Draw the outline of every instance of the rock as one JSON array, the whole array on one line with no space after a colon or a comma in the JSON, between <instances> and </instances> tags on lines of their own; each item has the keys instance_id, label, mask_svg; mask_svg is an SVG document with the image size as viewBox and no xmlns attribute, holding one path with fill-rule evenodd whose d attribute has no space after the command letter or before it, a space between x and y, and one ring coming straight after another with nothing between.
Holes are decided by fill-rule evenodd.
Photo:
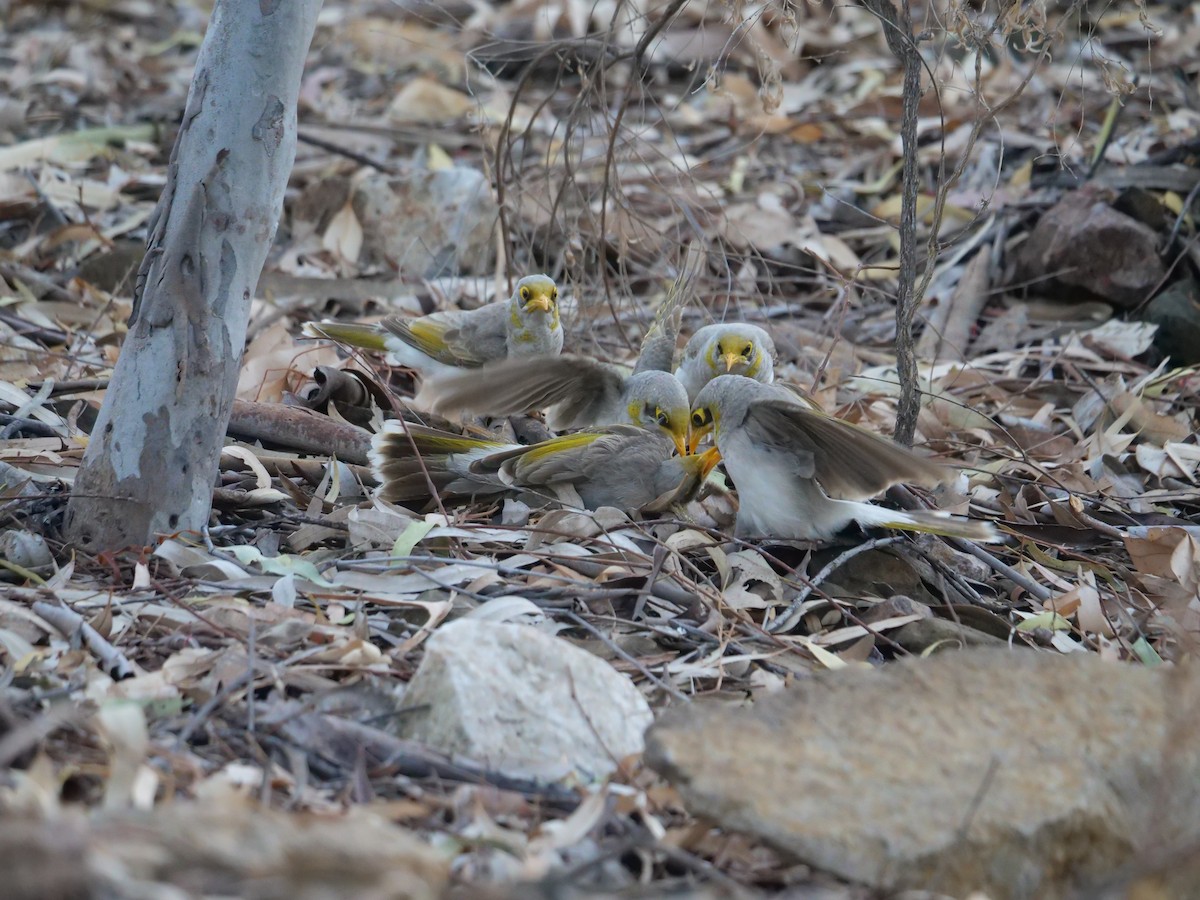
<instances>
[{"instance_id":1,"label":"rock","mask_svg":"<svg viewBox=\"0 0 1200 900\"><path fill-rule=\"evenodd\" d=\"M972 649L890 664L876 670L849 669L820 674L742 708L695 705L671 710L647 735L646 761L677 785L690 812L762 838L812 866L881 890L925 889L956 897L980 890L993 898L1061 897L1116 872L1124 863L1169 858L1174 849L1193 847L1200 830L1200 746L1193 735L1200 680L1188 669L1148 668L1104 662L1092 654L1059 655L1026 650Z\"/></svg>"},{"instance_id":2,"label":"rock","mask_svg":"<svg viewBox=\"0 0 1200 900\"><path fill-rule=\"evenodd\" d=\"M407 277L435 278L443 275L484 274L490 272L495 260L494 227L498 219L498 207L488 180L482 173L467 167L455 166L438 170L419 170L400 177L375 176L364 179L354 190L352 204L363 231L363 260L389 266Z\"/></svg>"},{"instance_id":3,"label":"rock","mask_svg":"<svg viewBox=\"0 0 1200 900\"><path fill-rule=\"evenodd\" d=\"M1099 189L1086 187L1070 193L1042 216L1027 239L1016 251L1013 283L1034 283L1039 293L1068 292L1088 300L1107 300L1122 308L1133 308L1146 299L1162 282L1167 270L1158 253L1158 237L1153 229L1114 209L1105 202Z\"/></svg>"},{"instance_id":4,"label":"rock","mask_svg":"<svg viewBox=\"0 0 1200 900\"><path fill-rule=\"evenodd\" d=\"M315 900L337 897L388 897L430 900L442 896L448 881L449 863L444 852L432 848L414 833L397 827L381 815L360 809L341 815L277 812L236 797L222 797L219 802L172 802L147 811L95 812L86 816L75 810L44 819L5 811L0 820L0 871L4 871L4 898L132 897L271 896Z\"/></svg>"},{"instance_id":5,"label":"rock","mask_svg":"<svg viewBox=\"0 0 1200 900\"><path fill-rule=\"evenodd\" d=\"M463 756L505 774L551 780L572 774L587 779L600 779L614 770L623 757L643 751L645 730L654 719L645 700L631 682L604 661L562 639L553 637L527 626L462 619L439 628L426 644L426 654L405 694L399 718L400 735L454 756Z\"/></svg>"},{"instance_id":6,"label":"rock","mask_svg":"<svg viewBox=\"0 0 1200 900\"><path fill-rule=\"evenodd\" d=\"M53 569L54 558L44 538L39 534L21 529L11 529L0 532L0 559L26 570L42 575L49 575Z\"/></svg>"},{"instance_id":7,"label":"rock","mask_svg":"<svg viewBox=\"0 0 1200 900\"><path fill-rule=\"evenodd\" d=\"M1169 287L1147 305L1142 314L1144 320L1159 325L1154 341L1159 351L1170 358L1171 364L1175 366L1188 366L1200 362L1200 286L1192 278L1187 278Z\"/></svg>"}]
</instances>

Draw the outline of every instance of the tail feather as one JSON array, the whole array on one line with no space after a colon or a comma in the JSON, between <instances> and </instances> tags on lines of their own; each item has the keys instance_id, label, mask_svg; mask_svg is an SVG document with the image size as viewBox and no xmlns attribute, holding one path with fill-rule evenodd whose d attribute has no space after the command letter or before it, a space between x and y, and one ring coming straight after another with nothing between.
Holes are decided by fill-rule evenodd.
<instances>
[{"instance_id":1,"label":"tail feather","mask_svg":"<svg viewBox=\"0 0 1200 900\"><path fill-rule=\"evenodd\" d=\"M882 527L891 529L959 538L986 543L995 543L1003 540L1002 536L991 522L958 516L940 510L895 510L863 503L855 504L861 508L855 518L861 525Z\"/></svg>"},{"instance_id":2,"label":"tail feather","mask_svg":"<svg viewBox=\"0 0 1200 900\"><path fill-rule=\"evenodd\" d=\"M366 349L381 351L387 350L386 336L378 327L367 325L336 322L308 322L303 327L303 333L305 337L327 339Z\"/></svg>"},{"instance_id":3,"label":"tail feather","mask_svg":"<svg viewBox=\"0 0 1200 900\"><path fill-rule=\"evenodd\" d=\"M416 503L432 500L434 494L443 499L461 499L503 491L507 488L499 479L470 471L474 462L495 453L513 449L512 444L468 437L440 431L423 426L392 421L373 437L370 459L371 466L381 485L380 496L389 502Z\"/></svg>"}]
</instances>

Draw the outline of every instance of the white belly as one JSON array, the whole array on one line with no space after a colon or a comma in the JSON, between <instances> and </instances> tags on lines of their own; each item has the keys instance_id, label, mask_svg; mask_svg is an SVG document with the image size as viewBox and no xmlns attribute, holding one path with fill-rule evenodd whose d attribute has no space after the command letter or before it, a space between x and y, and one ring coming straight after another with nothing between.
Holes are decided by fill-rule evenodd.
<instances>
[{"instance_id":1,"label":"white belly","mask_svg":"<svg viewBox=\"0 0 1200 900\"><path fill-rule=\"evenodd\" d=\"M820 540L829 538L854 520L861 504L829 499L814 481L797 475L794 462L787 459L784 454L752 446L730 447L732 458L724 456L727 471L738 491L739 503L736 532L739 537L768 537L785 540Z\"/></svg>"}]
</instances>

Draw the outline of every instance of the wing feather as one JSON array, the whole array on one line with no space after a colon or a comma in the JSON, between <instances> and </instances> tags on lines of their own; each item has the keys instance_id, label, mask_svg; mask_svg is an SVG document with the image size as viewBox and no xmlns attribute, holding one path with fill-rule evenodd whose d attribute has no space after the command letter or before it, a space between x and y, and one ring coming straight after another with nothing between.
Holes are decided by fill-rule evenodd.
<instances>
[{"instance_id":1,"label":"wing feather","mask_svg":"<svg viewBox=\"0 0 1200 900\"><path fill-rule=\"evenodd\" d=\"M683 309L693 292L693 286L704 264L704 252L694 243L688 247L680 272L670 286L666 297L660 306L654 321L644 335L634 373L653 370L674 372L674 362Z\"/></svg>"},{"instance_id":2,"label":"wing feather","mask_svg":"<svg viewBox=\"0 0 1200 900\"><path fill-rule=\"evenodd\" d=\"M487 365L477 371L434 378L422 389L417 404L447 414L513 415L537 409L556 408L556 427L569 428L605 424L619 409L624 379L615 369L588 358L573 355L509 359Z\"/></svg>"},{"instance_id":3,"label":"wing feather","mask_svg":"<svg viewBox=\"0 0 1200 900\"><path fill-rule=\"evenodd\" d=\"M504 325L505 312L502 305L492 304L472 311L444 311L417 318L394 316L386 318L381 324L383 329L433 359L446 365L465 368L477 368L492 360L502 358L506 352Z\"/></svg>"},{"instance_id":4,"label":"wing feather","mask_svg":"<svg viewBox=\"0 0 1200 900\"><path fill-rule=\"evenodd\" d=\"M863 500L876 496L895 484L910 483L932 486L947 479L949 472L933 461L925 459L879 435L787 400L763 400L750 404L745 420L746 436L755 444L802 455L806 467L811 465L811 474L830 498L844 500Z\"/></svg>"}]
</instances>

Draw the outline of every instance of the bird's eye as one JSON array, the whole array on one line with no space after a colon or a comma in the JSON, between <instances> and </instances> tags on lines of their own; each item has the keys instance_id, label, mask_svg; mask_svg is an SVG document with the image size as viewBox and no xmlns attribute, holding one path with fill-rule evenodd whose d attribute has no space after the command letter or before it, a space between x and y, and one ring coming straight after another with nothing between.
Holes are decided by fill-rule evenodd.
<instances>
[{"instance_id":1,"label":"bird's eye","mask_svg":"<svg viewBox=\"0 0 1200 900\"><path fill-rule=\"evenodd\" d=\"M698 428L707 424L707 414L705 410L697 410L692 413L692 425Z\"/></svg>"},{"instance_id":2,"label":"bird's eye","mask_svg":"<svg viewBox=\"0 0 1200 900\"><path fill-rule=\"evenodd\" d=\"M557 288L551 289L550 298L551 302L556 302L558 298L558 293Z\"/></svg>"},{"instance_id":3,"label":"bird's eye","mask_svg":"<svg viewBox=\"0 0 1200 900\"><path fill-rule=\"evenodd\" d=\"M531 290L527 286L523 286L520 290L520 296L523 301L528 301L531 297Z\"/></svg>"},{"instance_id":4,"label":"bird's eye","mask_svg":"<svg viewBox=\"0 0 1200 900\"><path fill-rule=\"evenodd\" d=\"M753 344L747 344L743 349L741 355L748 359L753 355Z\"/></svg>"},{"instance_id":5,"label":"bird's eye","mask_svg":"<svg viewBox=\"0 0 1200 900\"><path fill-rule=\"evenodd\" d=\"M654 418L658 425L664 427L669 426L670 422L669 415L660 408L656 408Z\"/></svg>"}]
</instances>

